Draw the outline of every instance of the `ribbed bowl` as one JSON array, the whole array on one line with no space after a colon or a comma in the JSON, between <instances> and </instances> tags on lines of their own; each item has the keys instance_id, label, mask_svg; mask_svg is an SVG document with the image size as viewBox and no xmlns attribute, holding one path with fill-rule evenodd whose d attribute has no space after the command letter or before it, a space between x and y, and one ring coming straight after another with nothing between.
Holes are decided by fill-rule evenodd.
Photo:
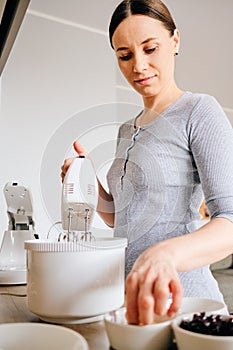
<instances>
[{"instance_id":1,"label":"ribbed bowl","mask_svg":"<svg viewBox=\"0 0 233 350\"><path fill-rule=\"evenodd\" d=\"M37 315L42 319L48 322L57 323L73 323L88 322L90 318L98 316L123 306L124 300L125 262L125 249L127 241L124 239L110 239L98 239L88 247L88 244L84 246L80 247L79 243L38 241L26 241L25 246L27 253L27 289L29 310Z\"/></svg>"}]
</instances>

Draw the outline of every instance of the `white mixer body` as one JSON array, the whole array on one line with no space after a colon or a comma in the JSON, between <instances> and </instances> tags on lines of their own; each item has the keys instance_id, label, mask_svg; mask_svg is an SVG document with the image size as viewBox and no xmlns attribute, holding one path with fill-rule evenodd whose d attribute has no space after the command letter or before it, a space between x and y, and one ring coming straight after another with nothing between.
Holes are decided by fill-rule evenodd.
<instances>
[{"instance_id":1,"label":"white mixer body","mask_svg":"<svg viewBox=\"0 0 233 350\"><path fill-rule=\"evenodd\" d=\"M88 221L88 225L90 226L93 220L95 210L97 206L98 200L98 184L95 172L90 159L83 157L76 157L72 162L68 170L63 183L62 194L62 226L64 230L77 231L84 231L86 223L85 219L88 211L89 220Z\"/></svg>"}]
</instances>

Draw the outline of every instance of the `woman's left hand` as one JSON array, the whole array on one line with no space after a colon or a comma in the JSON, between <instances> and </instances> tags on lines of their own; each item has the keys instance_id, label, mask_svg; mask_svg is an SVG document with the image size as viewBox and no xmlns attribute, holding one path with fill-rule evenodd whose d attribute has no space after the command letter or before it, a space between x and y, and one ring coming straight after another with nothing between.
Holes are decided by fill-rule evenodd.
<instances>
[{"instance_id":1,"label":"woman's left hand","mask_svg":"<svg viewBox=\"0 0 233 350\"><path fill-rule=\"evenodd\" d=\"M178 311L181 305L183 294L183 288L181 283L172 257L168 252L163 250L159 244L149 248L139 256L134 265L126 280L126 305L127 311L126 316L129 324L150 324L154 322L154 315L173 317ZM172 298L172 302L169 307L167 310L167 301L171 293Z\"/></svg>"}]
</instances>

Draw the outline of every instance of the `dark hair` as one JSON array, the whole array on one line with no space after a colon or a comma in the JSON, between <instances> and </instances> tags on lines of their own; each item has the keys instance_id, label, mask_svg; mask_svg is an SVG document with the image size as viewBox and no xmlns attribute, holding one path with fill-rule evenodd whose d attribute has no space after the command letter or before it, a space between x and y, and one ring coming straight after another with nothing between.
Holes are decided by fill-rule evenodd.
<instances>
[{"instance_id":1,"label":"dark hair","mask_svg":"<svg viewBox=\"0 0 233 350\"><path fill-rule=\"evenodd\" d=\"M111 46L113 47L112 42L112 38L114 33L118 26L123 20L132 15L145 15L153 18L162 22L165 28L170 32L171 36L173 35L176 28L175 23L168 9L164 3L160 0L123 0L116 8L111 18L109 29L109 37Z\"/></svg>"}]
</instances>

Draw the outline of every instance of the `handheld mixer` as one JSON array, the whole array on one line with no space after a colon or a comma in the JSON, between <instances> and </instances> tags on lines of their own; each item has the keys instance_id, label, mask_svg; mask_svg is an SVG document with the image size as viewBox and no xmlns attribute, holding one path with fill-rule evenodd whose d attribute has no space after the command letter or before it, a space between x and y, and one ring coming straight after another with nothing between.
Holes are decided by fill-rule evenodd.
<instances>
[{"instance_id":1,"label":"handheld mixer","mask_svg":"<svg viewBox=\"0 0 233 350\"><path fill-rule=\"evenodd\" d=\"M98 185L95 172L90 159L86 158L83 155L78 157L74 158L67 172L63 183L62 194L62 204L61 208L62 212L62 228L67 231L67 235L63 235L63 239L72 240L77 237L76 233L81 231L81 240L85 240L85 241L93 239L93 237L89 229L93 219L98 200Z\"/></svg>"}]
</instances>

